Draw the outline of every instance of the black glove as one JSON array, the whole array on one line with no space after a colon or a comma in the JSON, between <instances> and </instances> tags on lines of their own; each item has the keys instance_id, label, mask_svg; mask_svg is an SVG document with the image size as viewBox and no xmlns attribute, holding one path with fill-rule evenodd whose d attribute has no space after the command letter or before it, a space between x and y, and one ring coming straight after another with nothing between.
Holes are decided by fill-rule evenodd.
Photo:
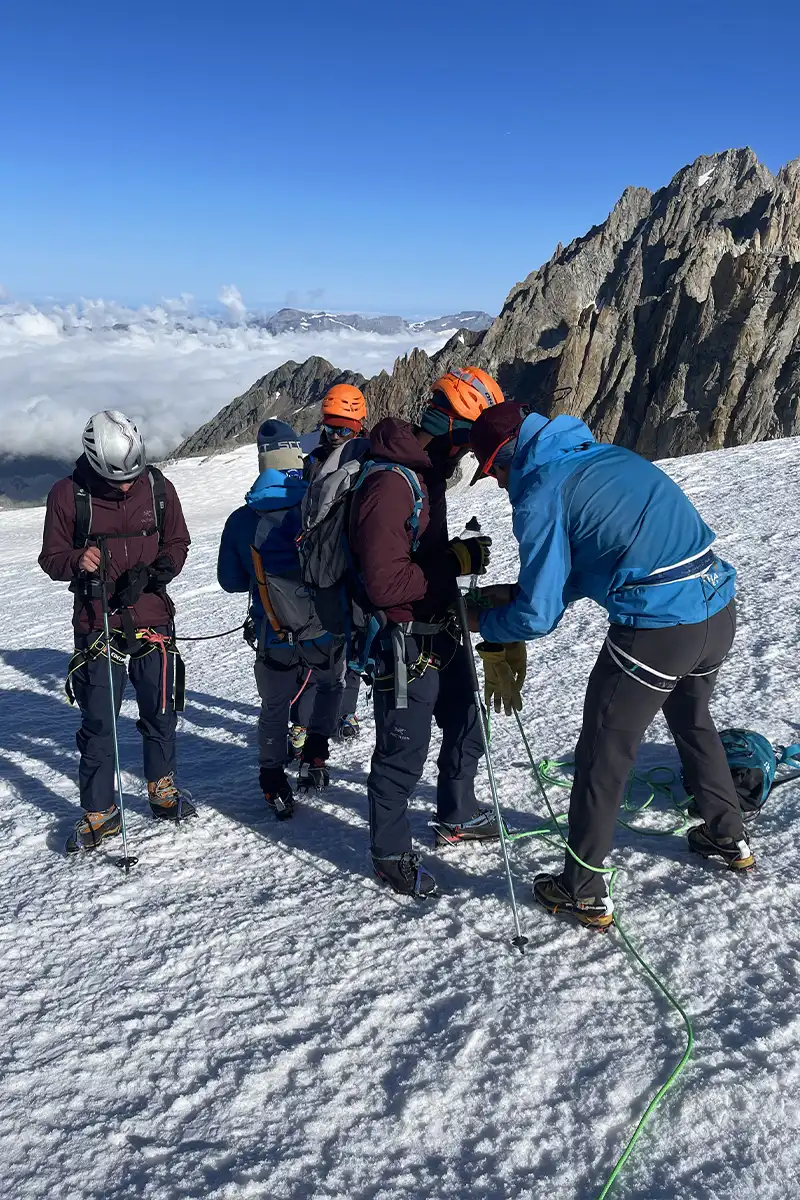
<instances>
[{"instance_id":1,"label":"black glove","mask_svg":"<svg viewBox=\"0 0 800 1200\"><path fill-rule=\"evenodd\" d=\"M147 590L154 591L161 589L170 583L176 577L176 570L174 564L171 559L167 554L160 554L149 568L150 584Z\"/></svg>"},{"instance_id":2,"label":"black glove","mask_svg":"<svg viewBox=\"0 0 800 1200\"><path fill-rule=\"evenodd\" d=\"M127 608L133 606L143 593L150 580L150 567L140 563L124 571L117 579L114 592L111 601L112 607L116 609Z\"/></svg>"},{"instance_id":3,"label":"black glove","mask_svg":"<svg viewBox=\"0 0 800 1200\"><path fill-rule=\"evenodd\" d=\"M483 535L466 539L455 538L449 542L449 548L456 558L458 563L458 574L462 576L484 574L490 560L491 537Z\"/></svg>"}]
</instances>

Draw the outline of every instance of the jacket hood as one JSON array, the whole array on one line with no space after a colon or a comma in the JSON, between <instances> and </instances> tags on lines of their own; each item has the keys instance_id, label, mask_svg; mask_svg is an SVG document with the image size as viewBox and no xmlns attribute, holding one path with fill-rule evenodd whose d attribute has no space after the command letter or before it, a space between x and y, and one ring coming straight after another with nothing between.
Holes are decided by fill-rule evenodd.
<instances>
[{"instance_id":1,"label":"jacket hood","mask_svg":"<svg viewBox=\"0 0 800 1200\"><path fill-rule=\"evenodd\" d=\"M268 468L260 473L245 498L247 506L257 510L274 510L293 507L300 504L307 489L308 483L298 476L300 472L284 471L273 468Z\"/></svg>"},{"instance_id":2,"label":"jacket hood","mask_svg":"<svg viewBox=\"0 0 800 1200\"><path fill-rule=\"evenodd\" d=\"M376 458L398 463L417 471L430 470L432 465L430 457L420 444L414 432L414 428L409 422L389 417L379 422L370 433L370 454Z\"/></svg>"},{"instance_id":3,"label":"jacket hood","mask_svg":"<svg viewBox=\"0 0 800 1200\"><path fill-rule=\"evenodd\" d=\"M521 427L512 467L509 492L512 500L517 496L525 481L538 470L565 455L576 451L594 443L593 435L585 423L576 418L564 415L549 419L533 412L526 418Z\"/></svg>"}]
</instances>

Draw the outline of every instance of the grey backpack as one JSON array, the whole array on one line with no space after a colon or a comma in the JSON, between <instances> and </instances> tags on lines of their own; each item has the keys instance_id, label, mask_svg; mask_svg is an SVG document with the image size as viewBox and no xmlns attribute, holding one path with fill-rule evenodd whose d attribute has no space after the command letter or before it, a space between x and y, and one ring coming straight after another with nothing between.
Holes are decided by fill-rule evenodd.
<instances>
[{"instance_id":1,"label":"grey backpack","mask_svg":"<svg viewBox=\"0 0 800 1200\"><path fill-rule=\"evenodd\" d=\"M349 635L353 624L364 625L367 606L349 547L349 520L352 497L368 475L375 471L389 470L399 473L407 482L411 493L412 505L408 523L412 552L417 548L420 516L424 500L422 489L415 471L402 465L368 459L369 438L357 438L345 443L328 458L306 492L301 505L302 529L298 544L302 580L310 592L321 623L326 630L336 635Z\"/></svg>"}]
</instances>

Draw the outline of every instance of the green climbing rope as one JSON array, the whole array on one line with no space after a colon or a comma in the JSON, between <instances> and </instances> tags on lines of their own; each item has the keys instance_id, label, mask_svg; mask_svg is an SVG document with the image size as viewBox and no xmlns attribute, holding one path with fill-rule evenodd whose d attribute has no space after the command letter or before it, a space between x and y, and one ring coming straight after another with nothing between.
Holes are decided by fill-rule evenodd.
<instances>
[{"instance_id":1,"label":"green climbing rope","mask_svg":"<svg viewBox=\"0 0 800 1200\"><path fill-rule=\"evenodd\" d=\"M634 1148L647 1122L657 1106L674 1084L690 1058L694 1044L694 1031L690 1018L681 1004L636 949L615 914L614 924L625 946L642 969L681 1017L686 1031L687 1039L684 1053L665 1082L653 1096L596 1199L603 1200L608 1194ZM557 845L552 836L554 832L575 860L586 869L608 876L609 897L613 899L613 891L619 868L598 868L585 863L569 846L559 823L566 815L554 813L544 783L569 788L570 784L562 778L554 777L556 768L570 764L565 760L545 760L537 765L518 712L514 713L536 783L549 813L549 822L544 826L527 833L510 835L512 839L528 836L538 836L552 844ZM685 811L678 805L669 786L676 778L670 768L656 768L643 775L632 774L626 789L624 804L626 811L642 811L650 805L656 794L667 795L682 818L680 827L668 831L644 829L621 822L627 828L650 834L673 834L682 832L687 824ZM632 807L629 800L636 782L644 782L652 791L643 804ZM652 775L660 771L669 772L669 780L655 780Z\"/></svg>"}]
</instances>

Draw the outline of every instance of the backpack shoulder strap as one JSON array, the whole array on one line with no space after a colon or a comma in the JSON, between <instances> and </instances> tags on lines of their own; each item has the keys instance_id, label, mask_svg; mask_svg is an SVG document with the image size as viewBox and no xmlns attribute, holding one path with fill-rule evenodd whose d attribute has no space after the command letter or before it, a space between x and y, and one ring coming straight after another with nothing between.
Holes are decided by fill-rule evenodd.
<instances>
[{"instance_id":1,"label":"backpack shoulder strap","mask_svg":"<svg viewBox=\"0 0 800 1200\"><path fill-rule=\"evenodd\" d=\"M73 548L82 549L86 547L91 530L92 518L92 501L90 492L76 480L73 474L72 480L75 509L75 523L73 537Z\"/></svg>"},{"instance_id":2,"label":"backpack shoulder strap","mask_svg":"<svg viewBox=\"0 0 800 1200\"><path fill-rule=\"evenodd\" d=\"M412 511L406 523L412 539L412 553L418 548L420 519L424 500L424 494L417 474L411 469L401 464L369 460L364 464L360 475L355 485L354 490L360 487L370 473L381 471L390 471L400 474L406 481L411 491L413 499Z\"/></svg>"},{"instance_id":3,"label":"backpack shoulder strap","mask_svg":"<svg viewBox=\"0 0 800 1200\"><path fill-rule=\"evenodd\" d=\"M157 468L153 466L147 466L154 508L154 514L159 540L159 545L163 544L163 532L165 520L166 500L166 485L163 473Z\"/></svg>"},{"instance_id":4,"label":"backpack shoulder strap","mask_svg":"<svg viewBox=\"0 0 800 1200\"><path fill-rule=\"evenodd\" d=\"M285 518L285 514L286 510L256 510L259 518L256 529L253 541L253 546L260 553L261 547L268 537L271 530L280 526Z\"/></svg>"}]
</instances>

